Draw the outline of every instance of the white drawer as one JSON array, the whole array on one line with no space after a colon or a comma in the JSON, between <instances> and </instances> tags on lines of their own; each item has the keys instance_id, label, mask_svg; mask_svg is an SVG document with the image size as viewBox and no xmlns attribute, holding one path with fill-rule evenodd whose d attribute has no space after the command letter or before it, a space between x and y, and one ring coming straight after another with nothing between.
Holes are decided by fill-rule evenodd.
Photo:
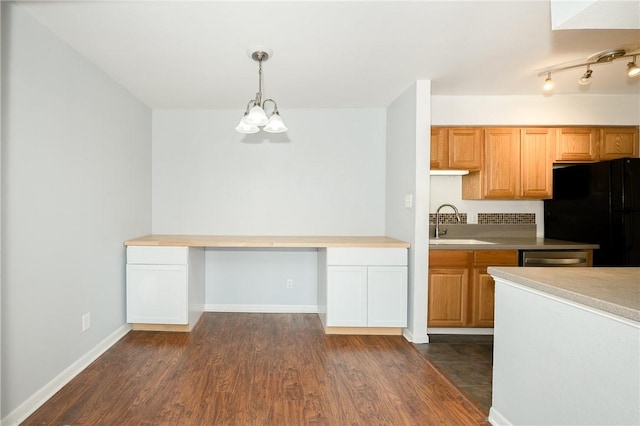
<instances>
[{"instance_id":1,"label":"white drawer","mask_svg":"<svg viewBox=\"0 0 640 426\"><path fill-rule=\"evenodd\" d=\"M403 266L407 265L407 258L408 256L406 248L327 248L327 265L338 265L348 266L355 265Z\"/></svg>"},{"instance_id":2,"label":"white drawer","mask_svg":"<svg viewBox=\"0 0 640 426\"><path fill-rule=\"evenodd\" d=\"M168 247L134 246L127 246L127 264L147 264L152 265L165 264L188 264L188 259L189 247Z\"/></svg>"}]
</instances>

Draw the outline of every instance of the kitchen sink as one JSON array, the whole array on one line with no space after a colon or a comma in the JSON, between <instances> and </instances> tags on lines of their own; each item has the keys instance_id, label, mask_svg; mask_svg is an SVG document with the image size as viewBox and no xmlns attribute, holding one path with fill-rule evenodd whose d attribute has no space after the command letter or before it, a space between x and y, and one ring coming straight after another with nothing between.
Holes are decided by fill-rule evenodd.
<instances>
[{"instance_id":1,"label":"kitchen sink","mask_svg":"<svg viewBox=\"0 0 640 426\"><path fill-rule=\"evenodd\" d=\"M442 238L437 239L430 239L429 242L430 245L470 245L493 244L497 244L495 243L481 240L471 239L456 239L452 238L450 239Z\"/></svg>"}]
</instances>

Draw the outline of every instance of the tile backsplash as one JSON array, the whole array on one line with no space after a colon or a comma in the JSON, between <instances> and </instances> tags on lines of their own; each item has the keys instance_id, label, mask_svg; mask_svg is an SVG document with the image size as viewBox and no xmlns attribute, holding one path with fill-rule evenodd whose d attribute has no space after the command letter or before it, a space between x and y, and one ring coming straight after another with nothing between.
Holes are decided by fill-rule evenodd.
<instances>
[{"instance_id":1,"label":"tile backsplash","mask_svg":"<svg viewBox=\"0 0 640 426\"><path fill-rule=\"evenodd\" d=\"M478 213L478 224L503 225L535 225L536 223L535 213ZM440 213L440 224L454 224L458 223L463 224L467 224L467 213L460 213L461 222L457 222L454 213ZM436 213L429 213L429 224L435 225Z\"/></svg>"}]
</instances>

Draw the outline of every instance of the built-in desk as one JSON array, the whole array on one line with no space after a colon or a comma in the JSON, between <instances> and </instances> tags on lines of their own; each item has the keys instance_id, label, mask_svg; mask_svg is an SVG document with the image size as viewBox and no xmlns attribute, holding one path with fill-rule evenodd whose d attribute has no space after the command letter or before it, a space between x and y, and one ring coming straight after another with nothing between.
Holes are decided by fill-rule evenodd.
<instances>
[{"instance_id":1,"label":"built-in desk","mask_svg":"<svg viewBox=\"0 0 640 426\"><path fill-rule=\"evenodd\" d=\"M407 323L407 253L408 243L384 236L223 236L201 235L150 235L125 241L127 248L127 320L136 330L191 331L204 311L204 248L314 248L318 250L318 312L327 333L372 334L400 334Z\"/></svg>"}]
</instances>

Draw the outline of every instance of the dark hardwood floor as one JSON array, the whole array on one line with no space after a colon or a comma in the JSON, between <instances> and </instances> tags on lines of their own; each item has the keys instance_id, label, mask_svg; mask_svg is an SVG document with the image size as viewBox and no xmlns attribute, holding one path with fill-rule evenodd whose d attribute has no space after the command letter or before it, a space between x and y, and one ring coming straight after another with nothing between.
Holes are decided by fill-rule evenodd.
<instances>
[{"instance_id":1,"label":"dark hardwood floor","mask_svg":"<svg viewBox=\"0 0 640 426\"><path fill-rule=\"evenodd\" d=\"M421 352L400 336L326 336L316 314L264 314L206 313L192 333L134 331L130 332L24 421L24 425L360 425L461 425L486 424L484 415L441 375Z\"/></svg>"}]
</instances>

